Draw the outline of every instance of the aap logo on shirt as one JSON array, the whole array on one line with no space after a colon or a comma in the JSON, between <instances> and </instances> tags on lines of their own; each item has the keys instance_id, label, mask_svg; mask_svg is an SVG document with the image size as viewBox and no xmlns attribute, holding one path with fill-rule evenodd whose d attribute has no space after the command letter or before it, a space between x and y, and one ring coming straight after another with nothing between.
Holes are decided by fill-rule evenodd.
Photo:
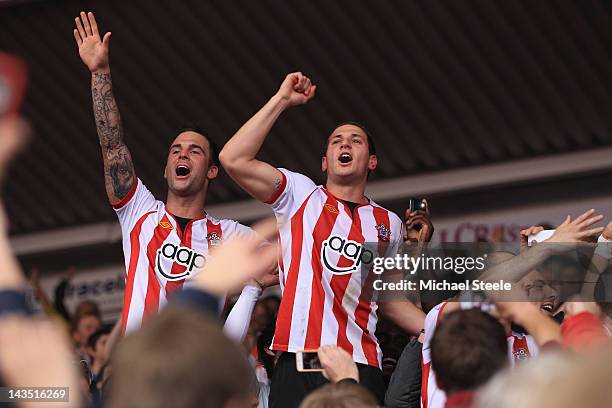
<instances>
[{"instance_id":1,"label":"aap logo on shirt","mask_svg":"<svg viewBox=\"0 0 612 408\"><path fill-rule=\"evenodd\" d=\"M363 264L372 264L374 257L373 252L363 247L362 244L352 240L346 239L336 235L332 235L323 242L321 249L321 261L327 270L334 274L339 275L349 274L353 272ZM350 266L342 267L333 264L330 259L333 254L338 255L338 259L345 258L352 262Z\"/></svg>"},{"instance_id":2,"label":"aap logo on shirt","mask_svg":"<svg viewBox=\"0 0 612 408\"><path fill-rule=\"evenodd\" d=\"M200 269L205 265L206 261L205 257L190 248L176 245L171 243L165 243L157 252L156 266L159 273L167 279L171 281L174 281L183 279L190 275L194 268ZM187 268L184 272L176 274L167 273L162 267L160 262L161 258L165 258L184 266Z\"/></svg>"}]
</instances>

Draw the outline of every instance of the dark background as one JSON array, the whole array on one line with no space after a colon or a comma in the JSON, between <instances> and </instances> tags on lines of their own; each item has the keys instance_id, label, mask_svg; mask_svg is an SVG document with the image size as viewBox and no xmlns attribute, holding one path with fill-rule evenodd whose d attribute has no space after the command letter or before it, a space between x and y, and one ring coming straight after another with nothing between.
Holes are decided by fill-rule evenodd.
<instances>
[{"instance_id":1,"label":"dark background","mask_svg":"<svg viewBox=\"0 0 612 408\"><path fill-rule=\"evenodd\" d=\"M379 167L372 177L373 181L601 147L612 146L612 1L481 0L477 1L178 1L11 1L0 3L0 49L18 54L30 64L30 84L23 111L34 126L36 136L29 152L16 162L4 192L13 235L115 220L104 191L101 158L92 113L88 70L80 61L72 32L75 18L81 10L95 12L101 32L111 31L111 62L115 91L138 175L161 200L165 198L166 185L162 175L169 143L182 123L199 123L220 146L274 93L288 71L302 70L318 85L317 96L309 105L289 110L274 128L259 157L274 164L302 172L321 182L320 157L325 139L336 123L353 119L367 125L378 143ZM609 170L588 174L431 196L431 206L437 216L611 192ZM224 175L211 186L207 205L246 199L247 195ZM402 201L382 203L399 212ZM111 258L120 253L116 245L107 248Z\"/></svg>"}]
</instances>

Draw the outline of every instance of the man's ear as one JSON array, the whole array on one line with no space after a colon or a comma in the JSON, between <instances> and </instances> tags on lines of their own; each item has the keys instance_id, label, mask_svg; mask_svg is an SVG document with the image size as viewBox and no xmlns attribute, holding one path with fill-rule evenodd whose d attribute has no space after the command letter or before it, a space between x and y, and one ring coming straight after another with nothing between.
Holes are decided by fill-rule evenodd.
<instances>
[{"instance_id":1,"label":"man's ear","mask_svg":"<svg viewBox=\"0 0 612 408\"><path fill-rule=\"evenodd\" d=\"M167 173L168 169L167 165L164 169L164 173L163 174L164 179L167 179Z\"/></svg>"},{"instance_id":2,"label":"man's ear","mask_svg":"<svg viewBox=\"0 0 612 408\"><path fill-rule=\"evenodd\" d=\"M369 171L373 171L376 169L377 165L377 156L375 155L370 155L369 159L368 168Z\"/></svg>"},{"instance_id":3,"label":"man's ear","mask_svg":"<svg viewBox=\"0 0 612 408\"><path fill-rule=\"evenodd\" d=\"M327 161L325 156L322 157L321 168L324 173L327 172Z\"/></svg>"},{"instance_id":4,"label":"man's ear","mask_svg":"<svg viewBox=\"0 0 612 408\"><path fill-rule=\"evenodd\" d=\"M207 172L207 177L210 181L211 180L215 179L218 175L219 171L219 167L215 165L211 165L213 166L210 166Z\"/></svg>"}]
</instances>

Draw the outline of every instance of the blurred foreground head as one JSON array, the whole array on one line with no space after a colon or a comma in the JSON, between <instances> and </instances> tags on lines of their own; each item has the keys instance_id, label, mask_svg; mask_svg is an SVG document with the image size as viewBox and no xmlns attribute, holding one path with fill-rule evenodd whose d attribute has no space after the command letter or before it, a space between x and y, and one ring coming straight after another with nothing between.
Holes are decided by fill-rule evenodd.
<instances>
[{"instance_id":1,"label":"blurred foreground head","mask_svg":"<svg viewBox=\"0 0 612 408\"><path fill-rule=\"evenodd\" d=\"M607 346L593 352L584 354L555 352L544 353L536 359L531 360L520 365L512 371L506 370L489 383L479 394L476 400L475 408L529 408L533 407L546 408L572 408L576 407L607 408L612 400L612 346Z\"/></svg>"},{"instance_id":2,"label":"blurred foreground head","mask_svg":"<svg viewBox=\"0 0 612 408\"><path fill-rule=\"evenodd\" d=\"M163 408L171 407L178 408L200 407L205 408L229 408L248 407L249 389L252 376L251 369L240 348L224 335L218 323L189 308L168 307L145 323L141 329L123 340L119 345L116 353L113 357L113 376L111 380L111 393L109 406L116 408Z\"/></svg>"},{"instance_id":3,"label":"blurred foreground head","mask_svg":"<svg viewBox=\"0 0 612 408\"><path fill-rule=\"evenodd\" d=\"M341 383L324 385L313 392L301 403L300 408L376 408L378 405L374 397L363 387L359 385L351 383Z\"/></svg>"}]
</instances>

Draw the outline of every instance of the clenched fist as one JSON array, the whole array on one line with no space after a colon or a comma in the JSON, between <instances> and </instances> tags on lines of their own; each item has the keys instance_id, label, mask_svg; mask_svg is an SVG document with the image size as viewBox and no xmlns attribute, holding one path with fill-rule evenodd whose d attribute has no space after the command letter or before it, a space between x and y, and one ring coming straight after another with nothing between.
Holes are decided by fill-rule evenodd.
<instances>
[{"instance_id":1,"label":"clenched fist","mask_svg":"<svg viewBox=\"0 0 612 408\"><path fill-rule=\"evenodd\" d=\"M288 102L289 106L292 106L304 104L314 97L317 86L312 84L311 80L300 72L288 74L287 76L281 85L277 94L279 96Z\"/></svg>"},{"instance_id":2,"label":"clenched fist","mask_svg":"<svg viewBox=\"0 0 612 408\"><path fill-rule=\"evenodd\" d=\"M73 33L79 49L79 54L82 60L91 72L109 72L109 41L112 33L107 32L101 40L94 14L90 12L89 13L81 12L79 17L75 18L76 28Z\"/></svg>"}]
</instances>

